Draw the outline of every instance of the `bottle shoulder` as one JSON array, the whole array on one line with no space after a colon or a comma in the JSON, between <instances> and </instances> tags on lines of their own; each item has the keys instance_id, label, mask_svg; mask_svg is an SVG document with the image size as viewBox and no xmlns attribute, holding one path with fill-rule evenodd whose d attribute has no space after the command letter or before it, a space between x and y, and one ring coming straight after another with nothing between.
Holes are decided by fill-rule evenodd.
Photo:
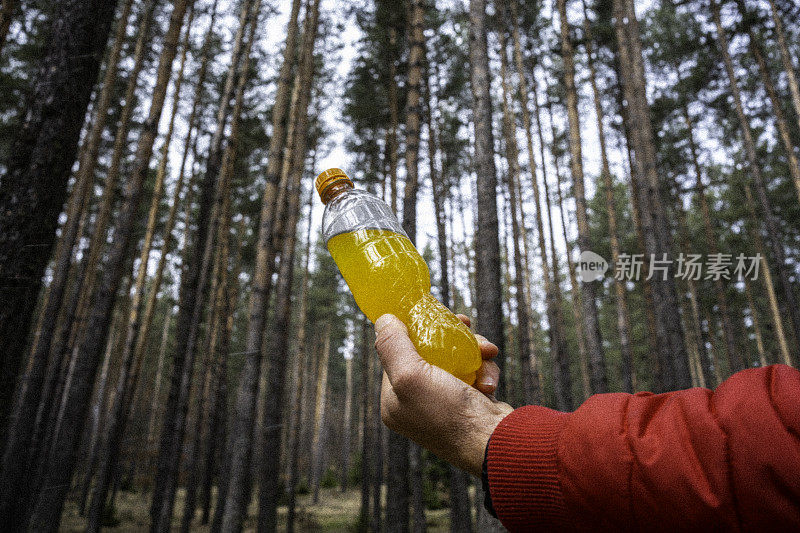
<instances>
[{"instance_id":1,"label":"bottle shoulder","mask_svg":"<svg viewBox=\"0 0 800 533\"><path fill-rule=\"evenodd\" d=\"M342 233L356 231L362 229L383 229L406 235L399 221L387 204L375 195L363 190L352 189L342 192L325 205L322 222L323 237L326 241L334 236Z\"/></svg>"}]
</instances>

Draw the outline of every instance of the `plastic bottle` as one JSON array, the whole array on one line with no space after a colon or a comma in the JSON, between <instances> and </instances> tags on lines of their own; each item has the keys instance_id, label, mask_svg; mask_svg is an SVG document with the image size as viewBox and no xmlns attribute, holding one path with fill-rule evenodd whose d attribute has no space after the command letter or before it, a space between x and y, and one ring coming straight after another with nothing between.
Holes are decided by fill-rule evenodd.
<instances>
[{"instance_id":1,"label":"plastic bottle","mask_svg":"<svg viewBox=\"0 0 800 533\"><path fill-rule=\"evenodd\" d=\"M330 252L360 308L372 322L385 313L395 314L407 326L410 338L420 354L426 361L447 371L468 384L473 384L481 361L479 346L473 333L448 309L431 294L430 274L427 265L406 234L388 205L370 193L355 189L353 183L342 170L333 168L321 173L316 180L316 188L325 207L322 223L323 236Z\"/></svg>"}]
</instances>

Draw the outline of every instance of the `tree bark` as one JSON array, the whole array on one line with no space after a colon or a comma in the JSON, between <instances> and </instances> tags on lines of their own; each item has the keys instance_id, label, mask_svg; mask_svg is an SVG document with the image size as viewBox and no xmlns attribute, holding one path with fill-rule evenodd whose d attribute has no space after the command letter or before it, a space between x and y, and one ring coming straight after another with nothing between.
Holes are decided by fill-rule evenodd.
<instances>
[{"instance_id":1,"label":"tree bark","mask_svg":"<svg viewBox=\"0 0 800 533\"><path fill-rule=\"evenodd\" d=\"M768 0L770 7L771 16L775 27L774 29L780 51L782 64L788 81L793 105L795 111L798 127L800 127L800 90L793 61L788 48L782 22L780 13L778 11L774 0Z\"/></svg>"},{"instance_id":2,"label":"tree bark","mask_svg":"<svg viewBox=\"0 0 800 533\"><path fill-rule=\"evenodd\" d=\"M582 4L584 15L583 24L587 57L589 70L589 79L592 90L601 156L601 172L605 189L605 198L609 224L609 233L612 255L612 262L617 265L619 261L620 249L617 225L617 216L614 195L614 186L609 163L604 122L605 115L597 82L593 50L593 37L587 13L586 1L582 0ZM617 325L620 341L620 350L622 358L622 371L624 391L630 393L634 392L634 373L631 329L625 288L622 281L614 277L614 286L616 299L617 319Z\"/></svg>"},{"instance_id":3,"label":"tree bark","mask_svg":"<svg viewBox=\"0 0 800 533\"><path fill-rule=\"evenodd\" d=\"M352 357L345 360L345 393L344 416L342 428L341 467L341 492L347 492L351 452L351 440L352 427L351 423L353 392L353 362Z\"/></svg>"},{"instance_id":4,"label":"tree bark","mask_svg":"<svg viewBox=\"0 0 800 533\"><path fill-rule=\"evenodd\" d=\"M66 198L70 171L76 156L79 138L92 90L95 85L115 12L116 1L83 1L69 0L58 3L54 8L49 40L42 57L40 71L34 80L29 102L23 114L25 118L12 145L0 191L0 277L0 336L5 343L0 365L0 438L6 443L6 430L15 390L43 275L51 255L59 217ZM13 510L16 484L4 485L13 492L0 500L5 516L14 518L19 510ZM12 482L20 478L12 476Z\"/></svg>"},{"instance_id":5,"label":"tree bark","mask_svg":"<svg viewBox=\"0 0 800 533\"><path fill-rule=\"evenodd\" d=\"M531 347L529 335L530 330L527 299L525 295L524 263L520 241L525 238L520 228L518 208L517 183L520 175L518 147L516 137L516 122L510 102L508 75L507 44L505 29L499 29L501 68L503 127L503 135L508 166L507 183L510 199L510 211L513 247L514 281L516 292L517 335L520 366L521 370L522 400L524 405L541 402L541 397L538 374L530 363L536 359L536 354L530 351Z\"/></svg>"},{"instance_id":6,"label":"tree bark","mask_svg":"<svg viewBox=\"0 0 800 533\"><path fill-rule=\"evenodd\" d=\"M500 278L500 248L497 209L497 179L494 158L494 138L492 130L492 117L486 23L486 0L470 0L469 46L470 84L473 99L474 147L474 161L477 178L477 225L475 242L480 244L476 249L476 284L482 288L476 294L477 317L475 329L498 346L500 354L497 363L503 368L504 339L502 305L502 288ZM478 506L478 531L498 530L500 524ZM505 374L501 373L496 394L502 398L505 391ZM476 486L476 500L482 500L482 490Z\"/></svg>"},{"instance_id":7,"label":"tree bark","mask_svg":"<svg viewBox=\"0 0 800 533\"><path fill-rule=\"evenodd\" d=\"M82 427L86 417L92 388L104 342L108 333L110 312L128 260L128 251L133 232L143 185L148 172L153 147L177 48L178 40L187 7L191 0L177 0L174 5L160 58L150 109L138 142L132 175L125 190L124 199L115 229L115 236L98 291L93 298L85 335L79 348L72 385L67 392L64 413L65 422L56 436L48 462L46 478L33 511L30 526L34 530L55 531L58 527L65 497L69 489Z\"/></svg>"},{"instance_id":8,"label":"tree bark","mask_svg":"<svg viewBox=\"0 0 800 533\"><path fill-rule=\"evenodd\" d=\"M574 51L569 31L566 9L566 0L558 0L557 4L560 18L561 52L564 68L564 80L566 92L566 103L569 125L568 129L569 137L570 163L576 207L576 214L578 233L578 245L581 253L591 250L586 202L582 156L582 144L578 111L578 99L575 79ZM584 329L589 364L592 393L606 393L608 389L606 370L596 302L597 294L597 283L584 281L580 285L582 298Z\"/></svg>"},{"instance_id":9,"label":"tree bark","mask_svg":"<svg viewBox=\"0 0 800 533\"><path fill-rule=\"evenodd\" d=\"M78 346L85 331L91 302L99 281L101 256L106 248L108 230L117 193L122 164L129 147L128 138L136 102L136 91L138 80L146 58L151 51L148 45L157 0L147 0L140 21L141 26L134 53L134 64L129 75L125 96L125 106L122 110L119 126L116 132L111 161L106 175L102 199L89 245L87 262L76 313L68 316L66 327L70 329L68 341L63 347L65 353L74 353L74 349ZM87 165L89 176L93 175L97 163L96 159Z\"/></svg>"},{"instance_id":10,"label":"tree bark","mask_svg":"<svg viewBox=\"0 0 800 533\"><path fill-rule=\"evenodd\" d=\"M161 154L161 160L157 173L150 205L144 239L140 253L138 270L136 275L121 357L120 373L117 384L117 391L111 410L107 435L101 455L98 477L92 496L87 525L87 531L94 533L100 530L108 491L119 459L120 448L133 405L132 398L137 388L140 371L144 356L143 350L137 351L135 346L140 328L140 319L143 303L142 296L147 276L149 260L163 188L169 147L171 142L179 103L189 45L189 36L195 11L191 7L183 42L183 48L177 77L174 84L172 110ZM154 295L159 289L155 285L152 289ZM169 235L165 233L165 243Z\"/></svg>"},{"instance_id":11,"label":"tree bark","mask_svg":"<svg viewBox=\"0 0 800 533\"><path fill-rule=\"evenodd\" d=\"M294 268L294 254L301 178L305 170L308 114L314 71L313 55L318 26L319 0L313 0L307 9L298 76L295 81L298 92L297 105L293 107L292 121L296 122L293 136L287 136L289 143L284 168L290 169L288 183L290 193L285 212L289 216L283 226L284 239L282 245L275 299L275 314L267 337L266 348L270 370L262 423L265 449L279 449L283 410L281 405L284 395L286 362L283 356L286 350L291 314L290 298ZM258 529L264 531L274 531L277 523L279 453L269 454L264 458L260 475Z\"/></svg>"},{"instance_id":12,"label":"tree bark","mask_svg":"<svg viewBox=\"0 0 800 533\"><path fill-rule=\"evenodd\" d=\"M11 427L7 459L15 461L16 466L9 465L3 468L19 468L24 462L12 458L19 457L19 450L28 448L34 426L29 421L34 419L37 408L41 400L46 371L49 364L52 343L68 283L74 245L81 232L82 223L92 190L93 178L93 163L97 158L100 138L104 129L111 101L114 82L117 77L120 56L128 24L132 0L126 0L122 7L111 50L106 62L106 68L102 83L102 88L95 106L95 118L83 144L79 167L67 209L67 217L54 256L53 278L47 290L32 344L29 368L20 384L15 408L10 421ZM4 477L0 479L3 486L11 486L17 483ZM92 165L92 172L87 171Z\"/></svg>"},{"instance_id":13,"label":"tree bark","mask_svg":"<svg viewBox=\"0 0 800 533\"><path fill-rule=\"evenodd\" d=\"M653 260L660 260L669 256L672 249L672 237L662 197L661 186L656 166L656 158L652 127L646 95L646 85L639 27L633 0L614 0L613 4L623 89L628 105L629 121L636 126L631 129L633 147L635 154L635 172L638 176L638 193L646 254ZM665 279L658 279L655 275L650 281L653 293L657 341L656 345L660 362L656 388L658 392L686 388L691 384L688 356L681 322L673 267L668 265Z\"/></svg>"},{"instance_id":14,"label":"tree bark","mask_svg":"<svg viewBox=\"0 0 800 533\"><path fill-rule=\"evenodd\" d=\"M227 528L236 529L240 527L243 504L249 494L249 474L256 421L256 406L262 362L264 355L262 342L271 290L275 251L272 240L274 222L276 218L276 194L284 158L283 154L287 123L291 121L289 110L289 94L298 28L297 21L301 0L294 0L287 29L287 35L272 118L273 131L270 143L266 186L262 197L252 292L250 297L245 347L246 355L244 367L240 375L236 404L227 453L230 467L226 469L225 492L221 492L217 512L223 521L223 515L227 513ZM289 150L287 157L293 157Z\"/></svg>"},{"instance_id":15,"label":"tree bark","mask_svg":"<svg viewBox=\"0 0 800 533\"><path fill-rule=\"evenodd\" d=\"M683 113L687 128L687 134L695 177L696 198L698 198L703 218L705 244L710 254L719 254L718 241L712 224L710 210L705 192L705 188L702 178L702 171L699 161L698 153L694 137L694 125L689 110L688 105L684 104ZM731 373L744 369L744 361L742 357L741 350L737 347L735 329L728 302L726 289L721 279L717 278L714 282L714 288L722 322L723 336L728 357Z\"/></svg>"},{"instance_id":16,"label":"tree bark","mask_svg":"<svg viewBox=\"0 0 800 533\"><path fill-rule=\"evenodd\" d=\"M761 78L772 106L775 121L787 160L791 177L799 200L800 200L800 163L793 147L786 117L783 112L781 100L776 90L764 57L763 50L750 22L744 21L749 39L749 46L758 66ZM739 9L746 20L748 13L743 2L738 0Z\"/></svg>"},{"instance_id":17,"label":"tree bark","mask_svg":"<svg viewBox=\"0 0 800 533\"><path fill-rule=\"evenodd\" d=\"M221 169L223 165L223 143L232 99L242 61L245 33L258 14L251 0L246 0L241 6L238 28L216 118L216 130L211 140L204 178L201 184L201 194L196 237L194 248L188 259L188 267L181 279L181 300L177 319L176 348L169 394L164 418L151 509L151 531L155 532L168 530L173 509L181 447L186 427L186 417L199 331L208 290L213 245L223 220L220 214L223 202L221 179Z\"/></svg>"},{"instance_id":18,"label":"tree bark","mask_svg":"<svg viewBox=\"0 0 800 533\"><path fill-rule=\"evenodd\" d=\"M330 326L328 322L324 327L322 352L319 360L315 388L315 404L313 424L311 480L312 495L314 504L319 503L320 482L324 467L322 459L323 435L325 429L328 382L328 372L330 349Z\"/></svg>"},{"instance_id":19,"label":"tree bark","mask_svg":"<svg viewBox=\"0 0 800 533\"><path fill-rule=\"evenodd\" d=\"M372 362L370 358L370 324L366 317L361 317L361 341L359 353L361 378L360 387L362 423L363 427L361 453L361 495L359 512L358 531L367 531L371 519L370 496L375 484L374 467L376 457L374 436L372 430L374 426L374 419L373 396L371 382L374 374Z\"/></svg>"},{"instance_id":20,"label":"tree bark","mask_svg":"<svg viewBox=\"0 0 800 533\"><path fill-rule=\"evenodd\" d=\"M310 259L312 247L311 236L314 191L312 190L309 195L307 225L306 231L304 267L301 287L298 319L297 352L295 366L296 381L294 390L292 391L294 407L288 447L290 453L289 484L289 498L287 516L287 531L291 533L295 530L296 510L296 499L297 485L299 481L299 464L301 425L303 416L306 360L307 344L307 329L308 295L310 268Z\"/></svg>"},{"instance_id":21,"label":"tree bark","mask_svg":"<svg viewBox=\"0 0 800 533\"><path fill-rule=\"evenodd\" d=\"M786 305L791 323L796 335L800 335L800 311L787 270L785 253L780 241L780 232L771 203L768 196L748 118L745 113L735 71L729 50L727 37L721 21L719 4L715 0L711 0L710 5L715 26L718 45L722 57L729 82L735 110L739 123L750 174L755 186L756 193L761 210L761 226L767 237L767 244L774 259L780 288Z\"/></svg>"}]
</instances>

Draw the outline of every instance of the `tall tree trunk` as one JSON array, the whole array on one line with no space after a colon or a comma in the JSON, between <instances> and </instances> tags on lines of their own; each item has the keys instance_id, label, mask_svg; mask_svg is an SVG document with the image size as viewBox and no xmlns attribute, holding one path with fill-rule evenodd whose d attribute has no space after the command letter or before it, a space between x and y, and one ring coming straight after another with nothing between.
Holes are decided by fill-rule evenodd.
<instances>
[{"instance_id":1,"label":"tall tree trunk","mask_svg":"<svg viewBox=\"0 0 800 533\"><path fill-rule=\"evenodd\" d=\"M558 258L556 252L549 182L545 154L545 145L541 122L541 110L538 98L537 84L534 77L532 84L536 124L542 162L542 170L545 205L547 213L548 227L551 243L553 291L553 307L554 321L559 324L560 341L564 346L555 355L560 366L552 368L557 371L556 378L567 383L571 382L571 377L562 373L561 368L569 368L569 360L562 314L563 302L560 279ZM566 256L571 289L573 315L577 332L576 336L579 350L579 366L581 374L581 387L584 399L591 395L591 383L589 373L588 357L583 329L582 309L573 260L569 251ZM555 145L556 134L553 120L551 103L547 100L546 104L548 112L552 137L551 151L556 177L556 183L560 205L561 183L560 167ZM562 216L561 223L565 246L569 248L563 211L559 210ZM540 228L540 250L545 249L542 232ZM541 218L541 211L536 194L538 218ZM569 390L562 382L561 390ZM538 183L534 189L538 190Z\"/></svg>"},{"instance_id":2,"label":"tall tree trunk","mask_svg":"<svg viewBox=\"0 0 800 533\"><path fill-rule=\"evenodd\" d=\"M322 352L319 359L315 388L315 405L313 423L311 478L311 487L313 502L315 504L319 503L319 494L321 477L323 473L322 454L327 399L328 383L328 372L330 349L330 323L326 323L324 328Z\"/></svg>"},{"instance_id":3,"label":"tall tree trunk","mask_svg":"<svg viewBox=\"0 0 800 533\"><path fill-rule=\"evenodd\" d=\"M188 259L188 267L181 279L180 303L177 321L176 348L171 380L159 450L157 469L151 507L151 532L166 531L169 527L173 509L181 447L185 431L186 415L200 325L207 293L213 245L222 221L220 214L223 199L220 173L223 165L223 144L229 112L244 53L246 31L258 16L258 10L254 8L252 0L247 0L241 4L238 28L216 118L216 129L211 140L205 175L201 185L200 207L194 248Z\"/></svg>"},{"instance_id":4,"label":"tall tree trunk","mask_svg":"<svg viewBox=\"0 0 800 533\"><path fill-rule=\"evenodd\" d=\"M211 394L212 365L216 363L216 359L227 355L217 351L220 331L226 327L227 319L229 257L230 253L230 217L231 189L230 182L235 156L243 95L249 58L246 58L239 82L234 110L230 142L227 146L222 169L222 178L223 202L220 214L221 222L218 227L216 259L210 294L212 299L213 311L208 323L209 330L203 362L201 389L195 393L195 410L196 416L193 442L186 468L189 473L186 488L181 526L181 532L188 532L194 519L198 493L205 463L202 459L203 436L206 426L209 434L213 433L214 428L208 424L206 405Z\"/></svg>"},{"instance_id":5,"label":"tall tree trunk","mask_svg":"<svg viewBox=\"0 0 800 533\"><path fill-rule=\"evenodd\" d=\"M696 198L698 198L703 218L705 246L711 255L719 254L718 240L712 224L710 210L705 192L705 188L702 178L702 170L700 164L694 136L694 125L689 110L688 105L684 102L683 113L687 128L688 140L695 177ZM722 323L723 334L731 373L744 369L744 361L742 357L741 350L736 344L735 322L732 318L728 302L726 289L721 278L716 278L713 283Z\"/></svg>"},{"instance_id":6,"label":"tall tree trunk","mask_svg":"<svg viewBox=\"0 0 800 533\"><path fill-rule=\"evenodd\" d=\"M751 224L750 233L754 243L755 250L760 259L760 273L768 299L772 318L780 348L782 363L793 367L789 349L786 342L786 335L783 329L783 321L782 316L772 280L772 276L767 259L763 241L758 225L758 220L755 204L749 184L745 184L745 191L746 203Z\"/></svg>"},{"instance_id":7,"label":"tall tree trunk","mask_svg":"<svg viewBox=\"0 0 800 533\"><path fill-rule=\"evenodd\" d=\"M56 436L47 464L45 482L33 509L30 527L35 530L55 531L58 527L65 497L69 489L82 429L88 409L91 392L103 345L108 332L110 314L121 279L128 263L128 251L134 228L143 185L148 171L159 120L162 112L185 12L192 0L177 0L174 5L159 62L156 81L147 118L138 142L131 178L126 187L123 204L116 222L115 237L99 288L93 299L86 331L79 349L71 388L67 392L64 413L65 422Z\"/></svg>"},{"instance_id":8,"label":"tall tree trunk","mask_svg":"<svg viewBox=\"0 0 800 533\"><path fill-rule=\"evenodd\" d=\"M609 233L613 264L619 264L620 247L617 225L617 215L614 194L614 187L609 162L604 122L605 115L597 82L593 50L593 36L589 22L585 0L581 0L584 14L583 24L589 71L589 79L592 90L601 156L601 172L605 188L605 198L609 224ZM620 350L622 358L622 373L624 390L630 393L634 392L634 374L631 329L625 288L622 281L615 276L614 281L617 315L617 325L620 341Z\"/></svg>"},{"instance_id":9,"label":"tall tree trunk","mask_svg":"<svg viewBox=\"0 0 800 533\"><path fill-rule=\"evenodd\" d=\"M782 64L788 81L793 105L795 111L798 127L800 127L800 90L794 65L787 44L780 13L778 11L774 0L768 0L770 7L771 16L775 27L774 29L780 51Z\"/></svg>"},{"instance_id":10,"label":"tall tree trunk","mask_svg":"<svg viewBox=\"0 0 800 533\"><path fill-rule=\"evenodd\" d=\"M569 31L566 8L566 0L557 0L560 20L561 50L564 67L564 79L566 94L566 103L569 125L568 132L570 163L576 207L576 213L578 233L578 246L581 253L591 250L585 193L584 176L582 158L582 144L578 111L578 99L575 79L574 51ZM581 287L584 327L589 363L592 393L605 393L608 389L606 370L596 302L598 283L583 281Z\"/></svg>"},{"instance_id":11,"label":"tall tree trunk","mask_svg":"<svg viewBox=\"0 0 800 533\"><path fill-rule=\"evenodd\" d=\"M389 156L390 205L394 213L398 214L398 178L397 174L398 166L398 135L399 123L397 75L396 56L395 58L397 43L397 29L393 26L388 27L389 41L389 51L390 55L388 58L389 69L388 90L388 100L390 116L390 124L387 133L387 149Z\"/></svg>"},{"instance_id":12,"label":"tall tree trunk","mask_svg":"<svg viewBox=\"0 0 800 533\"><path fill-rule=\"evenodd\" d=\"M373 470L376 458L372 427L374 420L374 409L371 381L374 373L370 350L370 325L368 319L361 317L361 341L359 353L361 378L360 387L362 423L363 427L361 454L361 496L359 512L358 531L367 531L371 516L370 511L370 495L375 483L375 479ZM298 389L298 395L302 392Z\"/></svg>"},{"instance_id":13,"label":"tall tree trunk","mask_svg":"<svg viewBox=\"0 0 800 533\"><path fill-rule=\"evenodd\" d=\"M426 117L428 133L428 143L427 141L429 172L433 192L432 197L437 230L437 239L440 273L439 285L440 299L443 305L450 308L452 304L451 299L451 283L453 279L449 274L451 266L450 255L448 248L448 240L444 201L452 195L448 189L444 174L444 168L441 172L437 167L438 137L434 117L433 84L431 78L431 72L429 67L426 80L427 94L427 110ZM448 464L448 472L450 488L450 531L471 533L473 529L467 488L468 482L468 474L453 466Z\"/></svg>"},{"instance_id":14,"label":"tall tree trunk","mask_svg":"<svg viewBox=\"0 0 800 533\"><path fill-rule=\"evenodd\" d=\"M160 395L164 365L167 349L167 344L169 340L169 335L172 315L168 311L165 316L155 375L153 383L151 404L149 410L146 439L146 450L148 459L154 451L155 439L154 429L157 422L160 402Z\"/></svg>"},{"instance_id":15,"label":"tall tree trunk","mask_svg":"<svg viewBox=\"0 0 800 533\"><path fill-rule=\"evenodd\" d=\"M507 42L505 32L502 27L498 32L500 41L501 75L502 89L503 135L508 166L507 185L510 197L510 210L513 246L514 282L516 294L517 335L522 387L522 400L524 405L533 404L540 397L538 373L535 374L530 361L535 360L536 354L530 352L531 345L529 336L530 328L525 285L524 262L520 241L526 238L520 229L517 192L517 182L520 175L518 147L516 137L516 123L510 100L508 77Z\"/></svg>"},{"instance_id":16,"label":"tall tree trunk","mask_svg":"<svg viewBox=\"0 0 800 533\"><path fill-rule=\"evenodd\" d=\"M563 364L569 361L569 357L564 334L562 312L562 297L558 281L558 267L554 252L552 270L548 259L541 205L540 194L533 143L532 123L528 99L528 89L523 62L519 31L517 2L511 2L512 33L514 60L519 82L519 92L526 138L526 144L531 183L536 211L536 220L539 248L544 280L550 344L553 354L553 359ZM547 183L547 171L545 163L544 148L536 86L534 81L534 93L537 129L539 136L547 208L551 243L555 243L550 213L549 185ZM541 392L537 390L531 399L532 403L541 403ZM581 337L581 360L585 360L585 346ZM586 374L587 397L589 382ZM521 206L521 213L525 214Z\"/></svg>"},{"instance_id":17,"label":"tall tree trunk","mask_svg":"<svg viewBox=\"0 0 800 533\"><path fill-rule=\"evenodd\" d=\"M289 110L292 70L294 62L300 0L293 0L272 119L273 131L270 143L266 186L262 198L252 293L250 297L245 347L246 357L240 377L227 454L230 467L226 469L224 484L225 490L219 491L217 511L221 523L225 514L229 530L241 528L241 513L249 494L249 474L256 421L256 406L262 362L264 355L262 343L265 328L267 308L271 293L275 251L272 240L274 222L277 218L276 196L283 164L284 141L288 140L286 129L292 119ZM287 144L287 157L292 158L291 146Z\"/></svg>"},{"instance_id":18,"label":"tall tree trunk","mask_svg":"<svg viewBox=\"0 0 800 533\"><path fill-rule=\"evenodd\" d=\"M290 453L289 468L289 498L287 516L287 531L291 533L295 530L296 510L296 499L297 485L299 481L299 464L301 427L303 415L306 359L308 349L307 334L308 293L310 272L310 259L312 247L311 234L314 190L309 193L309 210L306 227L305 252L303 276L301 286L298 320L297 351L295 366L296 383L294 390L290 391L293 396L293 404L291 430L288 447Z\"/></svg>"},{"instance_id":19,"label":"tall tree trunk","mask_svg":"<svg viewBox=\"0 0 800 533\"><path fill-rule=\"evenodd\" d=\"M79 512L80 516L85 516L90 490L101 442L101 433L105 419L106 404L108 387L109 368L115 341L115 333L120 324L121 315L116 315L113 320L109 332L99 380L95 394L96 398L92 410L92 420L89 432L89 445L88 458L86 462L86 470L82 484Z\"/></svg>"},{"instance_id":20,"label":"tall tree trunk","mask_svg":"<svg viewBox=\"0 0 800 533\"><path fill-rule=\"evenodd\" d=\"M661 185L656 166L656 157L653 132L646 95L646 85L639 27L633 0L614 0L613 4L623 89L628 105L628 118L635 127L631 128L633 147L635 154L635 168L639 186L634 193L638 194L646 254L652 260L661 260L668 257L672 249L672 237L661 193ZM658 355L660 360L657 390L662 391L686 388L691 384L688 356L681 322L673 267L669 264L663 280L655 276L650 280L653 293Z\"/></svg>"},{"instance_id":21,"label":"tall tree trunk","mask_svg":"<svg viewBox=\"0 0 800 533\"><path fill-rule=\"evenodd\" d=\"M500 354L504 353L504 340L502 306L502 288L500 278L500 248L497 209L497 179L494 158L494 138L492 130L492 116L486 22L486 0L470 0L469 48L470 84L473 99L474 147L475 171L477 175L477 225L475 242L481 244L476 249L476 282L481 288L477 293L476 309L477 313L476 330L498 346ZM477 528L481 531L498 530L499 522L493 519L479 505ZM505 377L501 374L497 392L500 398L505 392ZM483 497L481 488L476 486L476 501L482 501ZM498 363L503 367L502 354Z\"/></svg>"},{"instance_id":22,"label":"tall tree trunk","mask_svg":"<svg viewBox=\"0 0 800 533\"><path fill-rule=\"evenodd\" d=\"M94 120L83 144L79 167L67 209L67 217L54 256L53 278L47 290L32 344L30 367L23 378L10 423L12 427L9 440L8 459L16 462L16 468L20 468L24 463L18 460L20 449L28 449L34 425L29 422L35 419L35 414L42 397L42 390L54 335L68 282L73 250L77 238L81 233L81 224L86 218L85 212L92 190L94 165L99 149L99 141L105 126L119 65L119 61L127 30L132 0L126 0L122 7L116 29L112 48L108 56L100 93L95 105ZM15 485L15 481L2 477L0 481L3 486Z\"/></svg>"},{"instance_id":23,"label":"tall tree trunk","mask_svg":"<svg viewBox=\"0 0 800 533\"><path fill-rule=\"evenodd\" d=\"M743 141L745 153L749 169L761 210L762 229L766 233L768 246L774 260L780 287L795 335L800 335L800 310L787 272L785 253L780 241L780 232L771 203L768 197L766 187L748 118L745 113L734 67L729 51L727 36L721 21L719 4L715 0L711 0L710 5L715 26L718 45L727 74Z\"/></svg>"},{"instance_id":24,"label":"tall tree trunk","mask_svg":"<svg viewBox=\"0 0 800 533\"><path fill-rule=\"evenodd\" d=\"M798 197L800 201L800 163L792 145L788 124L782 108L782 103L772 80L759 39L748 20L744 21L749 39L749 47L756 61L760 75L770 101L781 141L786 155L790 173ZM742 1L738 0L738 5L743 17L747 20L748 12Z\"/></svg>"},{"instance_id":25,"label":"tall tree trunk","mask_svg":"<svg viewBox=\"0 0 800 533\"><path fill-rule=\"evenodd\" d=\"M759 359L759 363L762 368L768 365L759 318L758 313L752 293L750 282L746 277L744 280L746 297L750 311Z\"/></svg>"},{"instance_id":26,"label":"tall tree trunk","mask_svg":"<svg viewBox=\"0 0 800 533\"><path fill-rule=\"evenodd\" d=\"M107 42L117 1L88 1L66 0L54 6L49 41L40 60L40 71L33 81L33 88L24 114L25 119L13 142L0 191L0 280L0 336L5 343L0 362L0 440L5 443L8 419L42 279L55 242L58 219L67 196L67 189L71 168L77 154L79 136ZM4 516L13 518L17 516L13 501L16 497L18 476L12 474L11 484L2 483L11 492L0 500Z\"/></svg>"},{"instance_id":27,"label":"tall tree trunk","mask_svg":"<svg viewBox=\"0 0 800 533\"><path fill-rule=\"evenodd\" d=\"M64 353L72 353L74 358L74 350L79 345L86 326L91 302L99 281L101 257L106 247L108 230L117 193L123 161L129 148L128 139L131 123L135 109L137 83L146 59L151 50L148 45L151 37L151 29L157 0L148 0L141 17L139 37L136 42L134 54L134 64L129 75L125 96L126 105L122 110L119 126L116 132L111 161L105 179L103 195L88 249L88 258L85 264L85 275L80 297L75 315L68 317L66 326L70 331L67 344L63 346ZM97 164L97 159L88 163L87 171L91 177Z\"/></svg>"},{"instance_id":28,"label":"tall tree trunk","mask_svg":"<svg viewBox=\"0 0 800 533\"><path fill-rule=\"evenodd\" d=\"M406 145L405 156L406 178L403 202L403 209L402 221L404 230L412 242L416 243L417 225L417 202L419 163L420 123L422 67L426 56L424 34L424 13L421 0L410 0L407 5L408 35L409 46L406 112ZM393 432L389 432L389 454L387 488L387 515L386 526L389 533L409 531L410 511L409 506L413 504L415 520L419 515L420 494L421 488L410 483L410 477L420 477L414 470L421 469L419 449L405 438ZM413 455L414 460L410 462L409 454Z\"/></svg>"},{"instance_id":29,"label":"tall tree trunk","mask_svg":"<svg viewBox=\"0 0 800 533\"><path fill-rule=\"evenodd\" d=\"M341 462L341 492L346 492L348 485L351 451L351 440L352 427L351 423L353 392L353 362L352 357L345 359L345 399L342 429Z\"/></svg>"},{"instance_id":30,"label":"tall tree trunk","mask_svg":"<svg viewBox=\"0 0 800 533\"><path fill-rule=\"evenodd\" d=\"M291 169L288 185L291 192L286 208L287 220L283 227L284 239L282 245L275 299L275 311L267 338L265 354L268 354L269 374L262 424L265 449L274 449L277 453L265 455L260 474L258 528L263 531L274 531L277 523L279 456L277 452L281 439L280 435L283 411L281 404L283 400L286 368L285 354L291 315L290 299L294 267L294 254L301 178L305 170L308 114L314 71L313 55L318 26L319 0L312 0L307 9L298 74L295 85L299 92L290 121L295 122L294 135L287 136L288 148L284 169Z\"/></svg>"},{"instance_id":31,"label":"tall tree trunk","mask_svg":"<svg viewBox=\"0 0 800 533\"><path fill-rule=\"evenodd\" d=\"M120 373L114 402L111 410L107 435L101 454L100 465L97 482L94 489L88 517L87 531L94 533L100 530L108 490L110 487L112 475L116 471L120 448L133 405L132 397L137 387L140 371L144 356L143 350L137 353L135 346L140 325L140 319L143 303L142 296L147 276L149 260L166 171L167 159L179 103L189 45L189 36L195 10L192 8L188 17L187 27L183 41L183 48L177 77L174 86L172 110L161 154L161 161L157 172L149 210L144 240L140 254L138 270L136 275L121 358ZM154 293L158 291L158 286L153 286ZM165 242L169 239L165 233Z\"/></svg>"},{"instance_id":32,"label":"tall tree trunk","mask_svg":"<svg viewBox=\"0 0 800 533\"><path fill-rule=\"evenodd\" d=\"M374 380L375 384L373 391L373 396L371 400L374 406L373 420L374 464L374 480L372 496L373 503L372 507L371 528L375 533L383 531L384 522L383 515L384 508L382 495L385 476L386 448L384 436L386 432L379 412L382 371L381 365L373 364L370 379ZM377 355L374 347L369 347L369 355L370 359L376 359ZM369 338L374 339L374 329Z\"/></svg>"}]
</instances>

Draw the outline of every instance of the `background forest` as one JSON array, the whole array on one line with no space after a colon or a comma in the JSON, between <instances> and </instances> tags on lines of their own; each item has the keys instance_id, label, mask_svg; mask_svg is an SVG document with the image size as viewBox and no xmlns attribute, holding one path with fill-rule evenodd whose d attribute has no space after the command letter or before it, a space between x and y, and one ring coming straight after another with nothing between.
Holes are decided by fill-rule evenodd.
<instances>
[{"instance_id":1,"label":"background forest","mask_svg":"<svg viewBox=\"0 0 800 533\"><path fill-rule=\"evenodd\" d=\"M0 394L0 517L14 531L209 529L213 531L493 531L502 527L483 510L480 483L382 426L379 410L380 370L371 323L361 314L320 237L321 204L312 185L317 173L340 166L362 187L386 199L429 264L434 294L455 311L472 316L473 329L500 346L501 380L498 397L516 406L533 403L571 411L592 393L714 387L736 370L777 363L798 365L800 327L797 282L800 265L800 6L790 0L555 0L549 1L487 0L3 0L0 9ZM586 281L578 260L590 250L612 265L600 281ZM614 274L637 253L644 258L639 278ZM702 256L702 274L686 275L695 254ZM737 270L748 257L758 272Z\"/></svg>"}]
</instances>

